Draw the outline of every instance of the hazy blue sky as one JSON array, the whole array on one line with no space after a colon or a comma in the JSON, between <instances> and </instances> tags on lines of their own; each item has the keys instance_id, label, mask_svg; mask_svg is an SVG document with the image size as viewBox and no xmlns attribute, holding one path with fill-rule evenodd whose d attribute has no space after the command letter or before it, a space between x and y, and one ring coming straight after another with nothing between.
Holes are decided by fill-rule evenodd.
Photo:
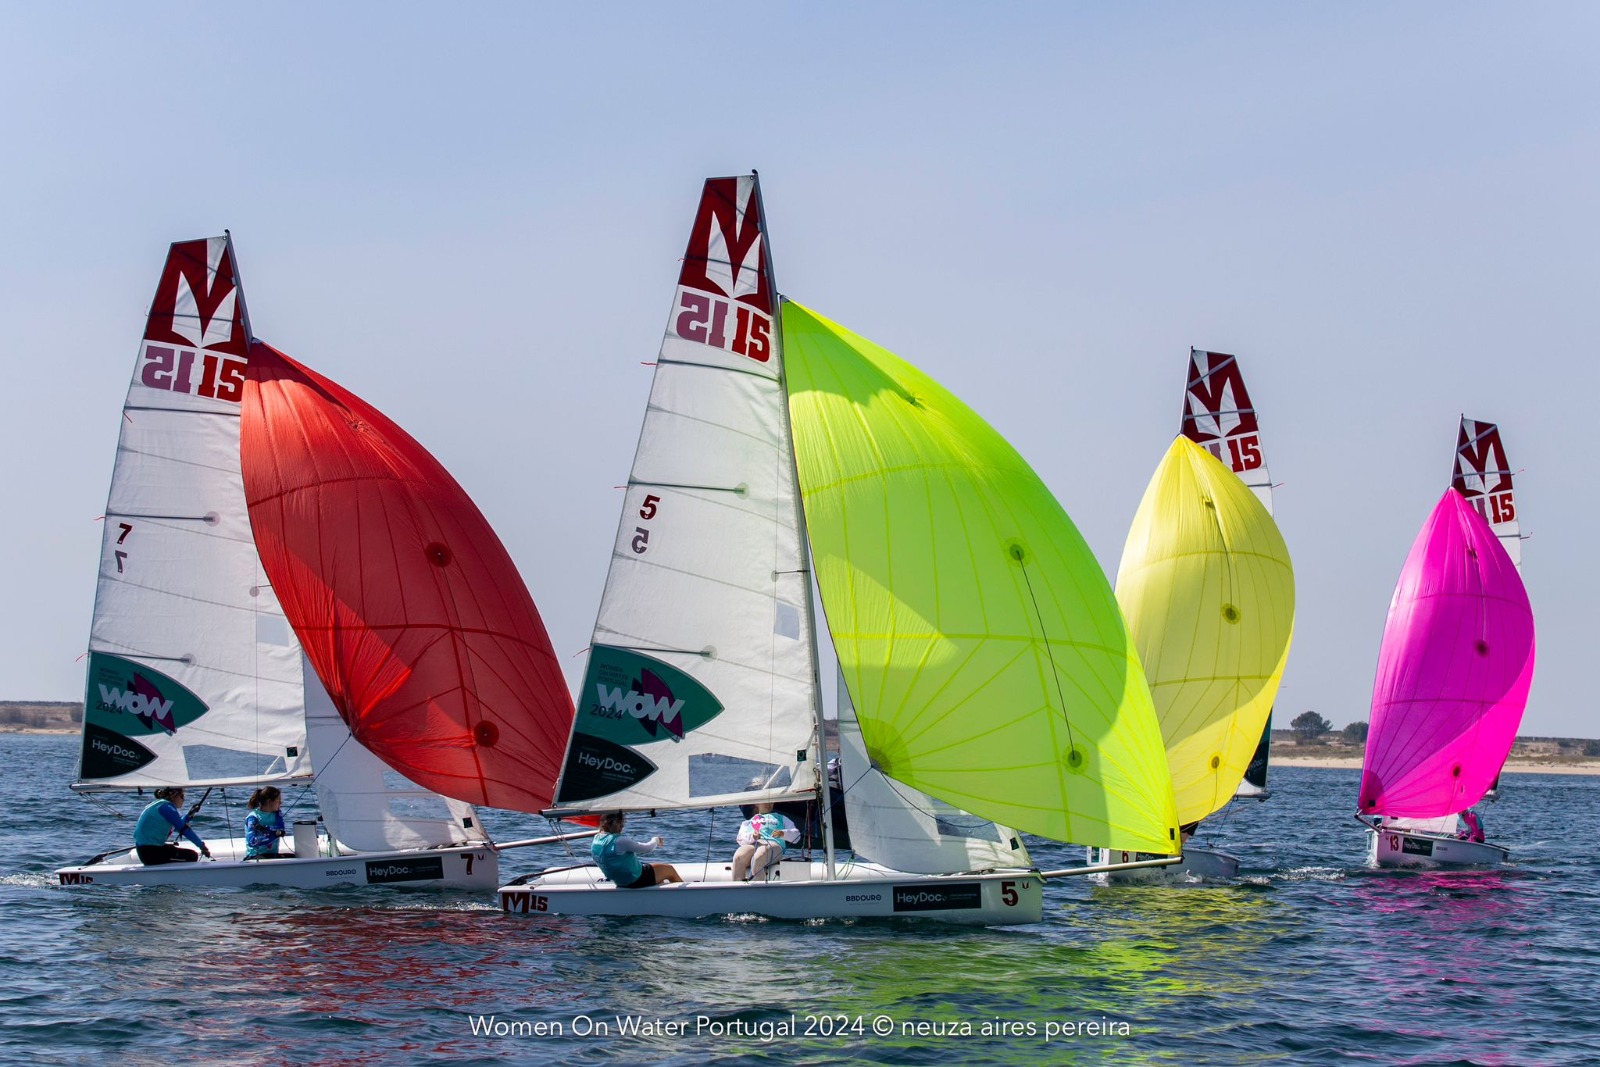
<instances>
[{"instance_id":1,"label":"hazy blue sky","mask_svg":"<svg viewBox=\"0 0 1600 1067\"><path fill-rule=\"evenodd\" d=\"M760 168L781 289L918 363L997 425L1050 483L1111 573L1140 493L1175 431L1189 345L1238 353L1250 378L1299 582L1299 623L1279 713L1315 708L1339 724L1366 717L1378 641L1394 581L1412 539L1447 482L1459 413L1500 422L1519 480L1527 580L1540 627L1540 662L1524 732L1597 736L1594 444L1600 184L1600 6L1589 4L573 4L168 6L10 3L0 6L0 346L6 378L0 697L79 698L102 511L136 342L168 242L233 230L255 331L378 405L433 451L471 492L515 556L563 656L583 649L592 624L651 371L702 177Z\"/></svg>"}]
</instances>

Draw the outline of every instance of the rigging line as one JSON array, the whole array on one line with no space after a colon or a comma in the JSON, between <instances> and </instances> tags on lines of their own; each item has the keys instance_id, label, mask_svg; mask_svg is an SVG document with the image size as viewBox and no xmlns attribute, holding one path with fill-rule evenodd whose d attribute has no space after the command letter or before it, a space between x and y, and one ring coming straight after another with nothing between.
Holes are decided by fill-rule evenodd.
<instances>
[{"instance_id":1,"label":"rigging line","mask_svg":"<svg viewBox=\"0 0 1600 1067\"><path fill-rule=\"evenodd\" d=\"M706 847L703 872L705 876L709 877L710 860L714 831L716 808L707 809L709 815Z\"/></svg>"},{"instance_id":2,"label":"rigging line","mask_svg":"<svg viewBox=\"0 0 1600 1067\"><path fill-rule=\"evenodd\" d=\"M1020 558L1018 562L1040 627L1040 633L1044 638L1043 642L1060 703L1063 722L1067 729L1070 749L1075 752L1077 747L1074 732L1067 714L1065 697L1061 685L1060 674L1055 662L1051 640L1046 632L1041 613L1031 583L1026 560Z\"/></svg>"}]
</instances>

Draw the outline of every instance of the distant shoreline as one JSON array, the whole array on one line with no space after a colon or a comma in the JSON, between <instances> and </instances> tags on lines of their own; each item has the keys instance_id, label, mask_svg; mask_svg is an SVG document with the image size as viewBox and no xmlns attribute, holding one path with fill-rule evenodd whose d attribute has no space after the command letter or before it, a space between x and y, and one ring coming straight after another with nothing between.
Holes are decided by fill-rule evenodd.
<instances>
[{"instance_id":1,"label":"distant shoreline","mask_svg":"<svg viewBox=\"0 0 1600 1067\"><path fill-rule=\"evenodd\" d=\"M1524 762L1513 759L1506 763L1504 769L1506 773L1600 776L1600 760L1588 760L1565 763L1537 762ZM1274 753L1271 760L1272 766L1283 767L1291 766L1330 769L1360 770L1362 763L1361 757L1303 756L1279 755Z\"/></svg>"},{"instance_id":2,"label":"distant shoreline","mask_svg":"<svg viewBox=\"0 0 1600 1067\"><path fill-rule=\"evenodd\" d=\"M0 723L0 735L30 735L53 736L67 736L76 735L81 731L76 727L36 727L26 726L10 723Z\"/></svg>"}]
</instances>

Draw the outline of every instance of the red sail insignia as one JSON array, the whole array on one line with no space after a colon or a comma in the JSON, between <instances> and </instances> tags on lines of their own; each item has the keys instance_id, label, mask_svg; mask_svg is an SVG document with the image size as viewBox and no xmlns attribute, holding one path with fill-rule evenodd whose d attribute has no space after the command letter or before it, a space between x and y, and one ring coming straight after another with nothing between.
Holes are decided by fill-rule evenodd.
<instances>
[{"instance_id":1,"label":"red sail insignia","mask_svg":"<svg viewBox=\"0 0 1600 1067\"><path fill-rule=\"evenodd\" d=\"M1460 425L1452 487L1469 499L1481 495L1490 495L1512 491L1512 475L1497 425L1463 418Z\"/></svg>"},{"instance_id":2,"label":"red sail insignia","mask_svg":"<svg viewBox=\"0 0 1600 1067\"><path fill-rule=\"evenodd\" d=\"M1236 359L1233 355L1192 349L1181 424L1181 433L1210 451L1237 474L1263 466L1259 437L1259 424Z\"/></svg>"},{"instance_id":3,"label":"red sail insignia","mask_svg":"<svg viewBox=\"0 0 1600 1067\"><path fill-rule=\"evenodd\" d=\"M239 286L229 238L223 237L173 243L170 249L145 330L147 341L242 357L248 356L249 330L242 291Z\"/></svg>"},{"instance_id":4,"label":"red sail insignia","mask_svg":"<svg viewBox=\"0 0 1600 1067\"><path fill-rule=\"evenodd\" d=\"M774 308L768 271L764 225L755 175L706 180L679 279L680 286L716 294L751 306L770 316Z\"/></svg>"}]
</instances>

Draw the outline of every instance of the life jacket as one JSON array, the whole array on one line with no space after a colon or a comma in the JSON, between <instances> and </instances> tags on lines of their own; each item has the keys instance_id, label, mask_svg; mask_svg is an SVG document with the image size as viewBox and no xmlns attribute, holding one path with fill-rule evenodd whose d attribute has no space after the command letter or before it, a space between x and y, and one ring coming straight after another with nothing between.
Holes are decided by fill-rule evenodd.
<instances>
[{"instance_id":1,"label":"life jacket","mask_svg":"<svg viewBox=\"0 0 1600 1067\"><path fill-rule=\"evenodd\" d=\"M604 875L619 887L627 886L637 881L643 874L643 864L636 854L618 850L616 846L617 835L612 833L599 833L592 839L591 853Z\"/></svg>"}]
</instances>

